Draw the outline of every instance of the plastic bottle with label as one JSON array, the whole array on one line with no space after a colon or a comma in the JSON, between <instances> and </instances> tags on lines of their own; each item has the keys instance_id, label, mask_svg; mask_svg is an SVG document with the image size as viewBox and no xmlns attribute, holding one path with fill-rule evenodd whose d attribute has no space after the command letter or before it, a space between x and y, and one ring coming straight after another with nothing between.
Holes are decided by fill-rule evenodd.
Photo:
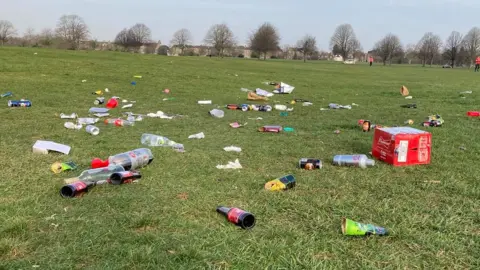
<instances>
[{"instance_id":1,"label":"plastic bottle with label","mask_svg":"<svg viewBox=\"0 0 480 270\"><path fill-rule=\"evenodd\" d=\"M118 164L113 164L103 168L92 169L83 171L78 177L70 178L64 180L65 183L69 184L74 182L81 181L96 182L104 180L108 180L113 173L125 171L125 169L122 165Z\"/></svg>"},{"instance_id":2,"label":"plastic bottle with label","mask_svg":"<svg viewBox=\"0 0 480 270\"><path fill-rule=\"evenodd\" d=\"M183 149L183 144L180 144L174 141L167 138L167 137L151 134L146 133L141 135L141 143L148 146L172 147L175 149Z\"/></svg>"}]
</instances>

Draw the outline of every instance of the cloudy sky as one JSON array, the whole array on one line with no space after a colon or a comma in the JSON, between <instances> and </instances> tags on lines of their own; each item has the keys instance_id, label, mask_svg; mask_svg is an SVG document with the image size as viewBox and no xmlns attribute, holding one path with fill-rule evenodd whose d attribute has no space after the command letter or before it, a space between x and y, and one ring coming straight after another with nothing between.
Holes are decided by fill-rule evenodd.
<instances>
[{"instance_id":1,"label":"cloudy sky","mask_svg":"<svg viewBox=\"0 0 480 270\"><path fill-rule=\"evenodd\" d=\"M376 41L387 33L391 32L398 35L404 44L416 43L425 32L431 31L440 35L444 40L454 30L465 33L474 26L480 26L480 0L345 0L341 1L323 0L242 0L238 1L228 0L1 0L0 5L0 20L10 20L21 34L29 27L39 30L54 27L59 17L64 14L76 14L84 18L90 29L91 37L100 40L112 40L121 29L139 22L144 23L152 29L152 38L168 45L174 32L181 28L187 28L192 32L195 44L200 44L210 26L217 23L227 23L234 33L239 43L245 44L249 34L263 22L270 22L278 28L282 37L281 44L293 44L307 33L316 36L319 48L325 50L329 49L329 40L336 26L343 23L351 23L364 49L369 50Z\"/></svg>"}]
</instances>

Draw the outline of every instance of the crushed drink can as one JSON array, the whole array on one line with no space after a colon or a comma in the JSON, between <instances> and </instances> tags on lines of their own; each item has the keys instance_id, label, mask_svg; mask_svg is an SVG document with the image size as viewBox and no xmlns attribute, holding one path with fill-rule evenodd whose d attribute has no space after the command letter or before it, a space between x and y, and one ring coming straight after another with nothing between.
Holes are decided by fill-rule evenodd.
<instances>
[{"instance_id":1,"label":"crushed drink can","mask_svg":"<svg viewBox=\"0 0 480 270\"><path fill-rule=\"evenodd\" d=\"M299 161L299 168L307 170L320 169L322 168L322 163L320 159L308 158L301 158Z\"/></svg>"},{"instance_id":2,"label":"crushed drink can","mask_svg":"<svg viewBox=\"0 0 480 270\"><path fill-rule=\"evenodd\" d=\"M11 107L31 107L32 103L28 100L9 100L8 102L8 106Z\"/></svg>"},{"instance_id":3,"label":"crushed drink can","mask_svg":"<svg viewBox=\"0 0 480 270\"><path fill-rule=\"evenodd\" d=\"M258 131L263 132L271 132L278 133L282 131L282 127L280 126L264 126L258 129L260 130Z\"/></svg>"}]
</instances>

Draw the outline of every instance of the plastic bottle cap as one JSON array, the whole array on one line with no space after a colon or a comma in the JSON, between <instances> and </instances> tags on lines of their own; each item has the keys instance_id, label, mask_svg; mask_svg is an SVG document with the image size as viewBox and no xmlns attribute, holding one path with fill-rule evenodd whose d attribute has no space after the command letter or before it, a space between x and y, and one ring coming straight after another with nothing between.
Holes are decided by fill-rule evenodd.
<instances>
[{"instance_id":1,"label":"plastic bottle cap","mask_svg":"<svg viewBox=\"0 0 480 270\"><path fill-rule=\"evenodd\" d=\"M375 160L371 159L367 159L366 161L366 165L369 166L374 166L375 164Z\"/></svg>"}]
</instances>

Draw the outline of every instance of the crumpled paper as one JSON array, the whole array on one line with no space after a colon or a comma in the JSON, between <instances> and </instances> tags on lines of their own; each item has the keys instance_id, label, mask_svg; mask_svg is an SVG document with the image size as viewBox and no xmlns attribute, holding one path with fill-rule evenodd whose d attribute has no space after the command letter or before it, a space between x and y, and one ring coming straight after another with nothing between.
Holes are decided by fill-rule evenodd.
<instances>
[{"instance_id":1,"label":"crumpled paper","mask_svg":"<svg viewBox=\"0 0 480 270\"><path fill-rule=\"evenodd\" d=\"M242 167L243 166L239 163L239 159L236 159L235 162L233 162L229 161L228 164L224 165L217 165L216 168L219 169L241 169Z\"/></svg>"}]
</instances>

